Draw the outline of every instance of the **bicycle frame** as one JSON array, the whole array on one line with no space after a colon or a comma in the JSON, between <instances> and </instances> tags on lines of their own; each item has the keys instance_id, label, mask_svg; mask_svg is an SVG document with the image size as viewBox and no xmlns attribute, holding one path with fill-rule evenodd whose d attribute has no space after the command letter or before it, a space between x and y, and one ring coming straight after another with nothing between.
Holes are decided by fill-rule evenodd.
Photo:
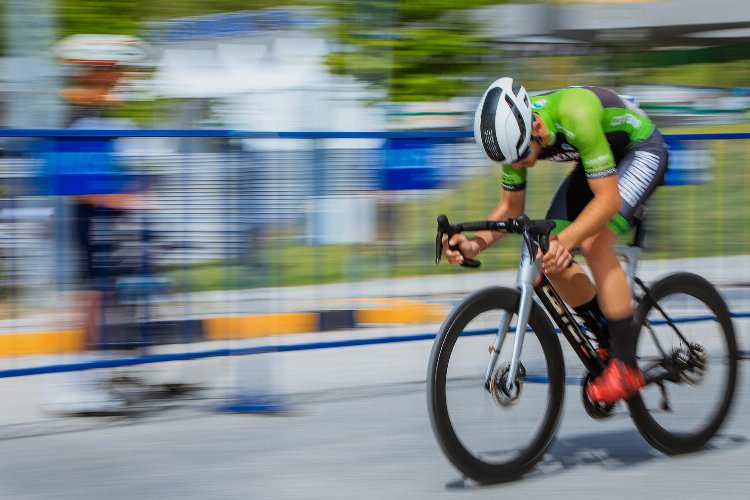
<instances>
[{"instance_id":1,"label":"bicycle frame","mask_svg":"<svg viewBox=\"0 0 750 500\"><path fill-rule=\"evenodd\" d=\"M588 371L595 376L602 372L606 365L568 307L545 275L541 271L541 256L532 259L528 242L523 241L521 251L521 258L515 286L520 292L516 332L505 390L509 391L516 378L520 364L520 358L534 296L535 295L552 321L564 336ZM511 315L502 311L495 340L492 347L492 352L485 375L485 385L488 386L501 349L510 325ZM642 248L638 246L618 246L615 252L624 259L631 290Z\"/></svg>"}]
</instances>

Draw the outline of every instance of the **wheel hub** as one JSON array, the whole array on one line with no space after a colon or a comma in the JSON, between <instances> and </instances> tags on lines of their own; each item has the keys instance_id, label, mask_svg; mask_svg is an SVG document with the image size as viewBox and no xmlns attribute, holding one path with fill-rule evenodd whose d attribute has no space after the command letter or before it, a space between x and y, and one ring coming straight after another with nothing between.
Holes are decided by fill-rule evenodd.
<instances>
[{"instance_id":1,"label":"wheel hub","mask_svg":"<svg viewBox=\"0 0 750 500\"><path fill-rule=\"evenodd\" d=\"M697 385L703 381L708 364L709 358L703 346L697 344L693 344L688 348L678 348L673 351L672 356L673 363L677 366L680 371L680 379L684 382L690 385Z\"/></svg>"},{"instance_id":2,"label":"wheel hub","mask_svg":"<svg viewBox=\"0 0 750 500\"><path fill-rule=\"evenodd\" d=\"M523 379L526 374L525 368L520 364L515 379L510 385L509 389L506 389L510 369L510 365L507 363L498 367L493 374L490 380L490 385L489 389L492 397L496 404L502 408L508 408L516 403L520 397L523 387Z\"/></svg>"}]
</instances>

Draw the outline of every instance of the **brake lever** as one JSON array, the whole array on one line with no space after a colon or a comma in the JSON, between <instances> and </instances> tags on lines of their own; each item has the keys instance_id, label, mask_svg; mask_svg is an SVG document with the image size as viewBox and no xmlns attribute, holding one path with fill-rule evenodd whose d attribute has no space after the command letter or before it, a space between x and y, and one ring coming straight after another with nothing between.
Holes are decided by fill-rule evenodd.
<instances>
[{"instance_id":1,"label":"brake lever","mask_svg":"<svg viewBox=\"0 0 750 500\"><path fill-rule=\"evenodd\" d=\"M439 228L437 233L435 245L435 264L437 265L441 262L442 254L442 241L444 234Z\"/></svg>"},{"instance_id":2,"label":"brake lever","mask_svg":"<svg viewBox=\"0 0 750 500\"><path fill-rule=\"evenodd\" d=\"M543 254L546 254L549 250L549 236L545 234L546 235L541 235L539 239L540 246Z\"/></svg>"},{"instance_id":3,"label":"brake lever","mask_svg":"<svg viewBox=\"0 0 750 500\"><path fill-rule=\"evenodd\" d=\"M441 261L443 250L443 238L447 233L450 238L450 225L447 216L440 214L437 219L437 233L435 245L435 265L439 264Z\"/></svg>"},{"instance_id":4,"label":"brake lever","mask_svg":"<svg viewBox=\"0 0 750 500\"><path fill-rule=\"evenodd\" d=\"M438 229L436 240L436 252L435 263L439 265L442 255L442 237L447 235L449 239L457 232L452 231L447 216L441 215L437 217ZM481 262L475 259L469 259L464 256L464 260L461 266L472 268L477 268L481 266ZM459 246L449 244L449 249L460 252Z\"/></svg>"}]
</instances>

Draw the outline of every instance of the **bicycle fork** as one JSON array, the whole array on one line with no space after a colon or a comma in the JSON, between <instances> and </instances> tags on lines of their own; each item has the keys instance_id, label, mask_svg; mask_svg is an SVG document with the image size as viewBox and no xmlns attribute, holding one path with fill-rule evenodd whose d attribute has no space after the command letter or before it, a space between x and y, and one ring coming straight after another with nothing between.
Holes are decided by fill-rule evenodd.
<instances>
[{"instance_id":1,"label":"bicycle fork","mask_svg":"<svg viewBox=\"0 0 750 500\"><path fill-rule=\"evenodd\" d=\"M541 259L532 259L526 244L522 244L521 260L516 281L516 287L520 292L520 297L517 315L518 319L516 327L516 332L508 374L505 380L505 391L510 392L516 379L520 364L520 358L531 309L533 304L534 290L534 284L539 278L541 274ZM502 311L500 318L498 328L492 348L490 357L485 376L485 387L489 388L497 360L508 331L512 314L507 311Z\"/></svg>"}]
</instances>

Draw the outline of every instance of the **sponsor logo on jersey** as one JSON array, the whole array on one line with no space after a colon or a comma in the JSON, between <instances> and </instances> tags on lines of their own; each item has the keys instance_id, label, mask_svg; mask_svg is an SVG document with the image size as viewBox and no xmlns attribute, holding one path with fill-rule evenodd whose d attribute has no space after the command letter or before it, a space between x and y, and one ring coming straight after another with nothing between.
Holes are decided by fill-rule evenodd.
<instances>
[{"instance_id":1,"label":"sponsor logo on jersey","mask_svg":"<svg viewBox=\"0 0 750 500\"><path fill-rule=\"evenodd\" d=\"M575 133L572 132L566 129L559 123L555 123L555 128L558 130L562 131L566 137L570 140L574 140L576 137Z\"/></svg>"},{"instance_id":2,"label":"sponsor logo on jersey","mask_svg":"<svg viewBox=\"0 0 750 500\"><path fill-rule=\"evenodd\" d=\"M567 151L574 151L575 149L573 146L567 143L562 143L561 145L562 149L566 150Z\"/></svg>"},{"instance_id":3,"label":"sponsor logo on jersey","mask_svg":"<svg viewBox=\"0 0 750 500\"><path fill-rule=\"evenodd\" d=\"M588 166L595 167L609 162L613 159L610 155L605 154L589 159L585 162Z\"/></svg>"},{"instance_id":4,"label":"sponsor logo on jersey","mask_svg":"<svg viewBox=\"0 0 750 500\"><path fill-rule=\"evenodd\" d=\"M642 121L635 116L630 114L625 114L621 115L615 116L610 120L610 126L617 126L622 125L626 123L630 125L635 128L639 128L642 123Z\"/></svg>"},{"instance_id":5,"label":"sponsor logo on jersey","mask_svg":"<svg viewBox=\"0 0 750 500\"><path fill-rule=\"evenodd\" d=\"M580 153L576 151L571 151L569 152L560 152L555 154L548 157L542 158L549 161L559 162L563 162L580 159Z\"/></svg>"},{"instance_id":6,"label":"sponsor logo on jersey","mask_svg":"<svg viewBox=\"0 0 750 500\"><path fill-rule=\"evenodd\" d=\"M548 101L546 99L542 99L537 101L533 102L531 107L534 109L540 109L544 108L547 104Z\"/></svg>"}]
</instances>

